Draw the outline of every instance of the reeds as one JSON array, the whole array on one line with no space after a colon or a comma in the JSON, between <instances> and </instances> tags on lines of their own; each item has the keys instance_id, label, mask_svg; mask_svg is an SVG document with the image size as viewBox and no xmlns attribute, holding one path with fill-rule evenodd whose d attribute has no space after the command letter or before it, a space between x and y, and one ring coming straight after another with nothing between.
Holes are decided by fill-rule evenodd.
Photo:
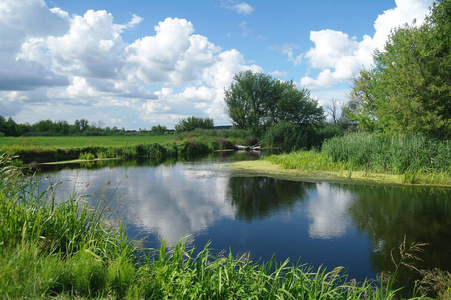
<instances>
[{"instance_id":1,"label":"reeds","mask_svg":"<svg viewBox=\"0 0 451 300\"><path fill-rule=\"evenodd\" d=\"M444 172L449 173L451 170L451 141L441 141L416 135L387 135L379 133L355 133L339 137L335 137L325 142L322 148L322 153L330 159L333 163L341 162L345 163L348 168L365 169L369 169L375 172L386 172L396 174L401 174L419 172L433 173L434 172Z\"/></svg>"}]
</instances>

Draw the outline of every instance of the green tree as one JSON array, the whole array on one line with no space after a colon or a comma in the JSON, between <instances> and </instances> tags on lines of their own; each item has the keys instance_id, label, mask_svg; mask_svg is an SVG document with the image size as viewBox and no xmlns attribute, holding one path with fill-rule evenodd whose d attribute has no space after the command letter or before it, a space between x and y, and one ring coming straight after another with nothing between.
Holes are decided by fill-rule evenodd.
<instances>
[{"instance_id":1,"label":"green tree","mask_svg":"<svg viewBox=\"0 0 451 300\"><path fill-rule=\"evenodd\" d=\"M167 133L168 131L167 127L159 124L155 126L152 126L151 130L151 134L154 135L163 135Z\"/></svg>"},{"instance_id":2,"label":"green tree","mask_svg":"<svg viewBox=\"0 0 451 300\"><path fill-rule=\"evenodd\" d=\"M79 132L81 133L87 130L88 130L89 126L88 124L89 122L87 120L83 119L79 120L77 119L74 123L78 131Z\"/></svg>"},{"instance_id":3,"label":"green tree","mask_svg":"<svg viewBox=\"0 0 451 300\"><path fill-rule=\"evenodd\" d=\"M256 137L261 137L270 125L284 121L290 122L302 126L300 127L310 126L324 120L324 113L322 107L319 107L317 102L311 99L309 91L306 88L300 89L295 85L293 81L287 82L280 81L267 74L261 73L254 73L251 71L243 71L234 76L234 81L229 88L225 92L225 100L229 116L235 127L242 129L250 129Z\"/></svg>"},{"instance_id":4,"label":"green tree","mask_svg":"<svg viewBox=\"0 0 451 300\"><path fill-rule=\"evenodd\" d=\"M451 138L451 38L451 0L444 0L434 4L423 26L406 25L393 31L383 51L376 51L374 55L375 66L369 70L362 70L354 83L351 99L357 102L355 109L347 112L354 120L359 122L360 126L367 130L380 130L388 132L421 133L425 135L442 139Z\"/></svg>"},{"instance_id":5,"label":"green tree","mask_svg":"<svg viewBox=\"0 0 451 300\"><path fill-rule=\"evenodd\" d=\"M175 129L177 132L188 131L192 131L198 128L206 129L210 129L214 128L214 123L212 119L208 118L204 118L192 116L184 119L180 119L176 125L175 124Z\"/></svg>"},{"instance_id":6,"label":"green tree","mask_svg":"<svg viewBox=\"0 0 451 300\"><path fill-rule=\"evenodd\" d=\"M225 100L227 107L229 116L236 127L240 129L251 129L254 135L261 136L263 132L263 126L270 121L268 113L271 102L275 101L274 94L280 94L280 91L276 92L276 80L269 75L262 73L254 73L250 71L239 72L234 78L234 81L225 93Z\"/></svg>"}]
</instances>

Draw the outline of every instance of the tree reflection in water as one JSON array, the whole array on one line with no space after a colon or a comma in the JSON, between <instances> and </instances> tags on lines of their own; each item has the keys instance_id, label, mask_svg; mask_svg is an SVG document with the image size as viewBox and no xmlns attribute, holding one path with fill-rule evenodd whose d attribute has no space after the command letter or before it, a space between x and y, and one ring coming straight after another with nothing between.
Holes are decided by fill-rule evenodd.
<instances>
[{"instance_id":1,"label":"tree reflection in water","mask_svg":"<svg viewBox=\"0 0 451 300\"><path fill-rule=\"evenodd\" d=\"M281 210L290 211L295 203L299 201L304 201L308 198L307 189L314 189L316 184L304 182L300 183L294 183L290 181L266 177L230 177L228 192L227 198L230 202L232 206L236 208L236 218L240 220L250 221L254 219L261 220Z\"/></svg>"},{"instance_id":2,"label":"tree reflection in water","mask_svg":"<svg viewBox=\"0 0 451 300\"><path fill-rule=\"evenodd\" d=\"M414 264L419 269L432 269L436 267L445 270L451 270L450 252L451 248L451 192L443 189L417 188L409 188L351 185L343 185L340 187L352 191L357 197L350 209L350 215L360 231L366 233L373 247L373 251L370 255L373 268L379 271L384 270L394 270L394 265L391 260L390 252L393 250L394 255L398 254L398 248L406 235L408 245L413 242L424 242L428 244L421 255L422 260ZM398 279L401 284L411 282L418 274L403 267L398 275Z\"/></svg>"}]
</instances>

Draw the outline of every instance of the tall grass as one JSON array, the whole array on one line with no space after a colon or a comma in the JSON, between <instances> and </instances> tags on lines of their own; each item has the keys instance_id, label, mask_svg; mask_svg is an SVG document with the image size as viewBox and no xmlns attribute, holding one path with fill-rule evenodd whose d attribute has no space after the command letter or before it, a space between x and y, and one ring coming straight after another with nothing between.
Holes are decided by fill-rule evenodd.
<instances>
[{"instance_id":1,"label":"tall grass","mask_svg":"<svg viewBox=\"0 0 451 300\"><path fill-rule=\"evenodd\" d=\"M393 299L397 295L390 285L382 282L375 285L368 281L359 284L349 279L340 267L329 272L322 267L315 269L306 265L291 264L288 260L280 263L273 259L268 262L252 262L247 255L233 256L231 252L227 255L214 256L208 245L200 251L188 247L186 240L180 240L171 250L162 242L159 249L144 251L127 239L125 228L120 221L116 221L106 214L110 199L100 200L96 207L88 207L81 197L70 197L66 202L55 199L52 187L44 192L38 192L38 182L24 181L13 167L4 165L8 160L3 156L0 160L0 253L0 299L46 299L50 298L123 299Z\"/></svg>"},{"instance_id":2,"label":"tall grass","mask_svg":"<svg viewBox=\"0 0 451 300\"><path fill-rule=\"evenodd\" d=\"M330 159L333 163L341 162L345 163L349 168L367 168L377 172L387 172L395 174L403 174L407 172L423 171L428 172L451 172L451 141L441 141L416 135L388 135L377 133L355 133L339 137L335 137L325 142L322 148L322 153Z\"/></svg>"},{"instance_id":3,"label":"tall grass","mask_svg":"<svg viewBox=\"0 0 451 300\"><path fill-rule=\"evenodd\" d=\"M343 136L335 137L323 143L321 152L309 151L302 151L266 157L264 159L280 165L287 169L297 169L305 171L330 171L347 172L347 177L351 179L354 171L362 171L363 177L373 173L382 173L399 175L400 182L414 184L414 183L451 185L451 141L441 141L420 136L388 135L377 133L354 133Z\"/></svg>"},{"instance_id":4,"label":"tall grass","mask_svg":"<svg viewBox=\"0 0 451 300\"><path fill-rule=\"evenodd\" d=\"M286 169L295 169L307 171L336 171L345 168L345 165L341 162L332 163L326 156L313 150L309 151L302 151L292 152L287 154L273 155L264 158L264 159L281 166Z\"/></svg>"}]
</instances>

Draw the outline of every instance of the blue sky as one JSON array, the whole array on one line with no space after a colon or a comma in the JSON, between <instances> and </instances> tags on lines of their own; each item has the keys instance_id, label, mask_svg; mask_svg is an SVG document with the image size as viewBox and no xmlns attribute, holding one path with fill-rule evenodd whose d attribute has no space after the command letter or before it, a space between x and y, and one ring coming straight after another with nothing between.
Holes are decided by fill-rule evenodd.
<instances>
[{"instance_id":1,"label":"blue sky","mask_svg":"<svg viewBox=\"0 0 451 300\"><path fill-rule=\"evenodd\" d=\"M192 115L213 118L216 125L230 125L223 102L223 92L232 82L234 74L244 70L268 73L282 80L292 80L299 86L308 88L322 106L333 99L346 103L353 79L362 67L371 67L373 50L382 48L391 29L416 19L418 24L422 23L433 0L374 0L334 1L330 0L250 1L229 0L159 1L131 0L125 1L103 0L0 0L0 64L0 115L11 117L17 122L35 122L46 119L74 121L83 118L100 125L130 129L149 128L158 124L172 128L179 119Z\"/></svg>"}]
</instances>

